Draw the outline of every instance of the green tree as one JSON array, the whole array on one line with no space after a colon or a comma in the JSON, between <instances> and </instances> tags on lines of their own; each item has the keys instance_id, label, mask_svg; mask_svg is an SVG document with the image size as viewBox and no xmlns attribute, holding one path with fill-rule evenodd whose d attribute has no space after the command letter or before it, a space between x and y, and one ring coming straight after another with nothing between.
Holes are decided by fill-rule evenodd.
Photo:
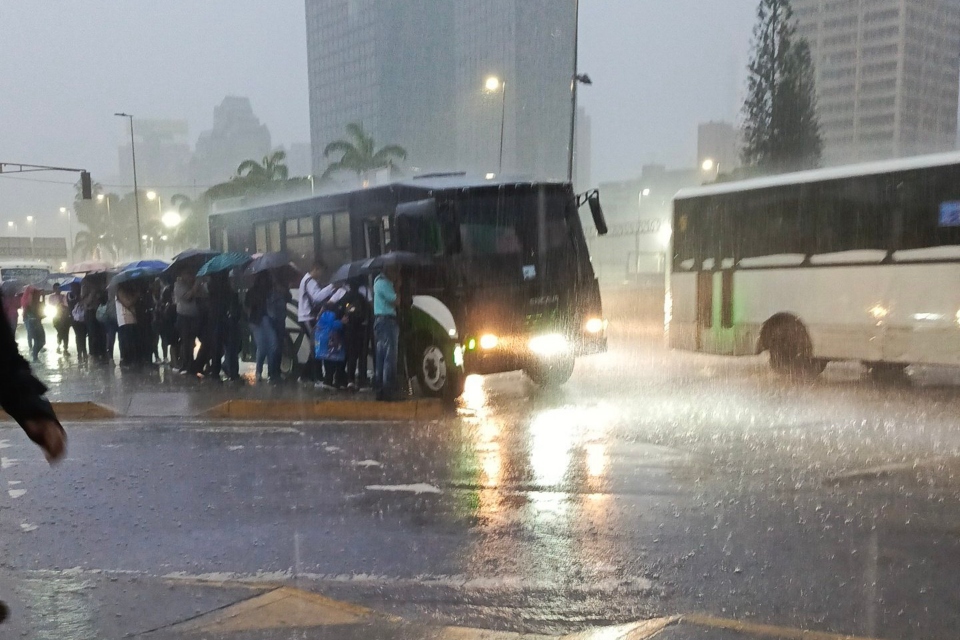
<instances>
[{"instance_id":1,"label":"green tree","mask_svg":"<svg viewBox=\"0 0 960 640\"><path fill-rule=\"evenodd\" d=\"M397 145L387 145L377 150L373 136L365 131L361 123L351 123L346 126L347 138L331 142L324 148L324 157L329 158L333 155L339 154L340 158L329 165L322 175L321 180L327 179L337 172L351 172L361 177L366 173L385 168L394 169L399 161L407 159L407 153L405 149Z\"/></svg>"},{"instance_id":2,"label":"green tree","mask_svg":"<svg viewBox=\"0 0 960 640\"><path fill-rule=\"evenodd\" d=\"M767 172L778 172L817 167L821 158L822 146L814 83L814 68L808 42L796 35L796 26L790 0L760 0L757 12L758 20L753 33L753 51L748 68L748 94L743 109L744 121L742 129L743 141L742 159L745 165Z\"/></svg>"},{"instance_id":3,"label":"green tree","mask_svg":"<svg viewBox=\"0 0 960 640\"><path fill-rule=\"evenodd\" d=\"M238 167L236 177L253 185L279 181L286 181L289 176L289 171L285 162L286 158L286 151L278 150L263 158L261 162L250 159L243 161Z\"/></svg>"}]
</instances>

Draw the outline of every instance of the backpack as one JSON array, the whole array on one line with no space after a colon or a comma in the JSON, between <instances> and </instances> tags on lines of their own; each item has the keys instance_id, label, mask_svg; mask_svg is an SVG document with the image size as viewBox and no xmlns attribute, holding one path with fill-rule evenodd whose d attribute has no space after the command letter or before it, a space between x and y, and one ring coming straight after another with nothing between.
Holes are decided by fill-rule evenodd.
<instances>
[{"instance_id":1,"label":"backpack","mask_svg":"<svg viewBox=\"0 0 960 640\"><path fill-rule=\"evenodd\" d=\"M73 307L70 314L73 321L80 323L85 322L86 316L86 310L84 306L78 302Z\"/></svg>"}]
</instances>

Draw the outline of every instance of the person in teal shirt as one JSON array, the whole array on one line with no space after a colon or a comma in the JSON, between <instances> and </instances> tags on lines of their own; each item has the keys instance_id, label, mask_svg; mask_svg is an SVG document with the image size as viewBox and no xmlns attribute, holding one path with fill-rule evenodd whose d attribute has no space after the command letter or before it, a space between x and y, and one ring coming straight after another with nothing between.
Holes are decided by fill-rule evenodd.
<instances>
[{"instance_id":1,"label":"person in teal shirt","mask_svg":"<svg viewBox=\"0 0 960 640\"><path fill-rule=\"evenodd\" d=\"M389 266L375 279L373 288L374 306L375 367L374 378L374 386L377 391L377 399L383 401L392 401L398 399L397 381L399 330L397 315L398 298L395 285L399 283L399 270L393 266Z\"/></svg>"}]
</instances>

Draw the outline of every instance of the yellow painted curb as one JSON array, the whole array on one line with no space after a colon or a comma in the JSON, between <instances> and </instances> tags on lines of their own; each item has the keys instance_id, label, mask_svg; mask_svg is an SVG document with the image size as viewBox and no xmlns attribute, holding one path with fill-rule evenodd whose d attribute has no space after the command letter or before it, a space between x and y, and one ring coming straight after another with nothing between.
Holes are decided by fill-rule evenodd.
<instances>
[{"instance_id":1,"label":"yellow painted curb","mask_svg":"<svg viewBox=\"0 0 960 640\"><path fill-rule=\"evenodd\" d=\"M93 402L85 401L80 402L52 402L51 404L58 418L62 421L96 420L116 418L119 413L111 407ZM1 412L0 415L6 415Z\"/></svg>"},{"instance_id":2,"label":"yellow painted curb","mask_svg":"<svg viewBox=\"0 0 960 640\"><path fill-rule=\"evenodd\" d=\"M326 419L363 421L368 420L427 420L440 418L445 414L442 402L438 400L416 400L392 403L369 401L340 400L308 401L278 401L237 399L222 403L202 413L201 417L215 419L254 420L309 420Z\"/></svg>"},{"instance_id":3,"label":"yellow painted curb","mask_svg":"<svg viewBox=\"0 0 960 640\"><path fill-rule=\"evenodd\" d=\"M355 605L330 599L310 592L288 587L281 587L174 626L170 629L182 632L222 633L285 628L304 628L333 625L348 625L357 624L376 615L375 611Z\"/></svg>"}]
</instances>

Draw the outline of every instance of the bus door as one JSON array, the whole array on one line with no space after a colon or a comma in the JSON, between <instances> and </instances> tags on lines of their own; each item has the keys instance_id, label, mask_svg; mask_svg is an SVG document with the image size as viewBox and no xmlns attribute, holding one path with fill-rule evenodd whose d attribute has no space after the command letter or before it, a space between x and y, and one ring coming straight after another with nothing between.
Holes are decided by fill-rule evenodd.
<instances>
[{"instance_id":1,"label":"bus door","mask_svg":"<svg viewBox=\"0 0 960 640\"><path fill-rule=\"evenodd\" d=\"M713 312L714 274L712 270L702 270L697 273L696 296L696 350L703 351L705 334L711 331L713 326Z\"/></svg>"},{"instance_id":2,"label":"bus door","mask_svg":"<svg viewBox=\"0 0 960 640\"><path fill-rule=\"evenodd\" d=\"M375 257L381 255L390 251L392 246L391 237L391 233L390 216L385 215L381 216L366 218L364 221L364 228L366 257Z\"/></svg>"}]
</instances>

